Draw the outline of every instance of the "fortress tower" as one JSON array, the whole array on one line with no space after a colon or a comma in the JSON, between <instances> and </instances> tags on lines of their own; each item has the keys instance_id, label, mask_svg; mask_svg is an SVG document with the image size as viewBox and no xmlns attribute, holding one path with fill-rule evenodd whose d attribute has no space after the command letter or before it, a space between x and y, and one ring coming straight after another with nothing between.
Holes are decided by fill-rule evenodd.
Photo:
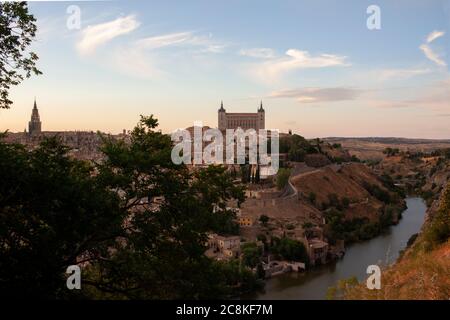
<instances>
[{"instance_id":1,"label":"fortress tower","mask_svg":"<svg viewBox=\"0 0 450 320\"><path fill-rule=\"evenodd\" d=\"M265 111L261 102L260 106L256 113L227 113L223 106L223 102L221 102L221 106L218 112L218 126L219 130L233 129L237 129L239 127L244 130L251 129L259 130L260 129L265 129Z\"/></svg>"}]
</instances>

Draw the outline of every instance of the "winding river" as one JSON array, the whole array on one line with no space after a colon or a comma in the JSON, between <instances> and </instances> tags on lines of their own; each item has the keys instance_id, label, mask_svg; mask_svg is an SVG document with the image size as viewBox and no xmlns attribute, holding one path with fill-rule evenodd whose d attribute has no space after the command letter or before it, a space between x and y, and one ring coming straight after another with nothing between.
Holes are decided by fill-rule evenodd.
<instances>
[{"instance_id":1,"label":"winding river","mask_svg":"<svg viewBox=\"0 0 450 320\"><path fill-rule=\"evenodd\" d=\"M266 281L265 293L255 293L244 298L251 299L325 299L326 294L328 287L335 286L338 280L356 276L360 282L367 278L366 270L367 266L375 264L385 266L393 263L398 257L401 250L405 248L408 240L411 236L419 231L423 223L426 210L426 206L421 198L410 197L406 199L407 204L407 208L403 213L403 217L397 225L389 227L384 233L370 240L349 246L344 257L334 263L312 269L305 273L291 273L278 276Z\"/></svg>"}]
</instances>

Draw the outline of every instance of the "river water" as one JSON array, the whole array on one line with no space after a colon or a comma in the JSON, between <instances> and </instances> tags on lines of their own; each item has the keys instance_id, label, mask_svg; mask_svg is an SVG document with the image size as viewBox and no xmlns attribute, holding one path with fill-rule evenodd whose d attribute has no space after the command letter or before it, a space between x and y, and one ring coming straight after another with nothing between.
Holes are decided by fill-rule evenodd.
<instances>
[{"instance_id":1,"label":"river water","mask_svg":"<svg viewBox=\"0 0 450 320\"><path fill-rule=\"evenodd\" d=\"M375 264L381 266L385 266L393 263L398 257L401 250L405 248L408 240L410 236L418 232L423 224L426 210L426 206L422 199L410 197L406 199L407 204L407 208L403 213L403 217L397 225L389 227L384 233L370 240L348 246L345 256L341 259L331 264L311 269L304 273L290 273L281 275L267 280L265 288L265 293L260 292L249 295L243 298L252 299L325 299L326 294L328 287L335 286L338 280L356 276L360 282L367 278L366 270L369 265Z\"/></svg>"}]
</instances>

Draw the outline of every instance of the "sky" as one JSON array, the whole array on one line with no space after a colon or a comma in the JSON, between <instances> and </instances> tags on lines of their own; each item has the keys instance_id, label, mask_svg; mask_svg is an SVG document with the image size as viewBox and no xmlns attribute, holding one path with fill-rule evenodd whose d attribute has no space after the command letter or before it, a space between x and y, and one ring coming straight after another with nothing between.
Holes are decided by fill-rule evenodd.
<instances>
[{"instance_id":1,"label":"sky","mask_svg":"<svg viewBox=\"0 0 450 320\"><path fill-rule=\"evenodd\" d=\"M11 90L12 108L0 111L0 130L24 131L30 118L35 96L44 130L98 130L115 133L134 128L141 114L157 116L163 133L190 126L196 121L217 128L217 111L222 100L227 112L255 112L262 99L266 113L266 128L292 131L308 138L336 136L388 136L416 138L450 138L450 0L344 1L333 0L227 1L132 1L29 2L30 11L37 19L38 35L31 48L39 55L38 67L44 74L26 80ZM368 29L367 20L373 18L373 11L367 12L369 5L377 5L380 10L379 29ZM76 25L76 13L79 8L80 26Z\"/></svg>"}]
</instances>

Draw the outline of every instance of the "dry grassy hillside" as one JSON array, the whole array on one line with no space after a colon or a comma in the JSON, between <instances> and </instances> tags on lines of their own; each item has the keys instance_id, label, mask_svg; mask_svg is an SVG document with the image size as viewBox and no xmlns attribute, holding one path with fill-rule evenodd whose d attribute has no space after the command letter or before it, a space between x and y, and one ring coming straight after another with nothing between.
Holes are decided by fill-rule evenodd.
<instances>
[{"instance_id":1,"label":"dry grassy hillside","mask_svg":"<svg viewBox=\"0 0 450 320\"><path fill-rule=\"evenodd\" d=\"M305 224L310 226L306 228L319 228L325 240L333 245L342 240L347 244L353 242L369 239L381 233L384 228L397 222L401 213L404 209L404 201L397 191L379 178L367 165L360 163L331 164L319 168L309 166L304 162L289 162L291 173L283 189L277 192L267 192L272 189L253 190L251 194L241 206L241 214L252 218L256 222L263 214L273 220L285 220L293 225L301 225L302 231Z\"/></svg>"},{"instance_id":2,"label":"dry grassy hillside","mask_svg":"<svg viewBox=\"0 0 450 320\"><path fill-rule=\"evenodd\" d=\"M348 199L348 205L343 208L346 218L365 217L373 221L377 219L381 208L383 207L383 203L371 195L363 185L375 185L387 192L378 179L368 167L362 164L354 163L338 166L331 166L297 175L290 180L300 194L307 198L311 196L315 198L314 203L317 208L322 209L328 206L333 197L339 200Z\"/></svg>"},{"instance_id":3,"label":"dry grassy hillside","mask_svg":"<svg viewBox=\"0 0 450 320\"><path fill-rule=\"evenodd\" d=\"M409 300L414 299L446 300L450 299L450 241L433 250L429 252L421 252L402 259L392 267L386 270L382 274L382 286L381 290L368 290L364 285L360 285L348 291L344 299L375 299L390 300L405 299Z\"/></svg>"}]
</instances>

